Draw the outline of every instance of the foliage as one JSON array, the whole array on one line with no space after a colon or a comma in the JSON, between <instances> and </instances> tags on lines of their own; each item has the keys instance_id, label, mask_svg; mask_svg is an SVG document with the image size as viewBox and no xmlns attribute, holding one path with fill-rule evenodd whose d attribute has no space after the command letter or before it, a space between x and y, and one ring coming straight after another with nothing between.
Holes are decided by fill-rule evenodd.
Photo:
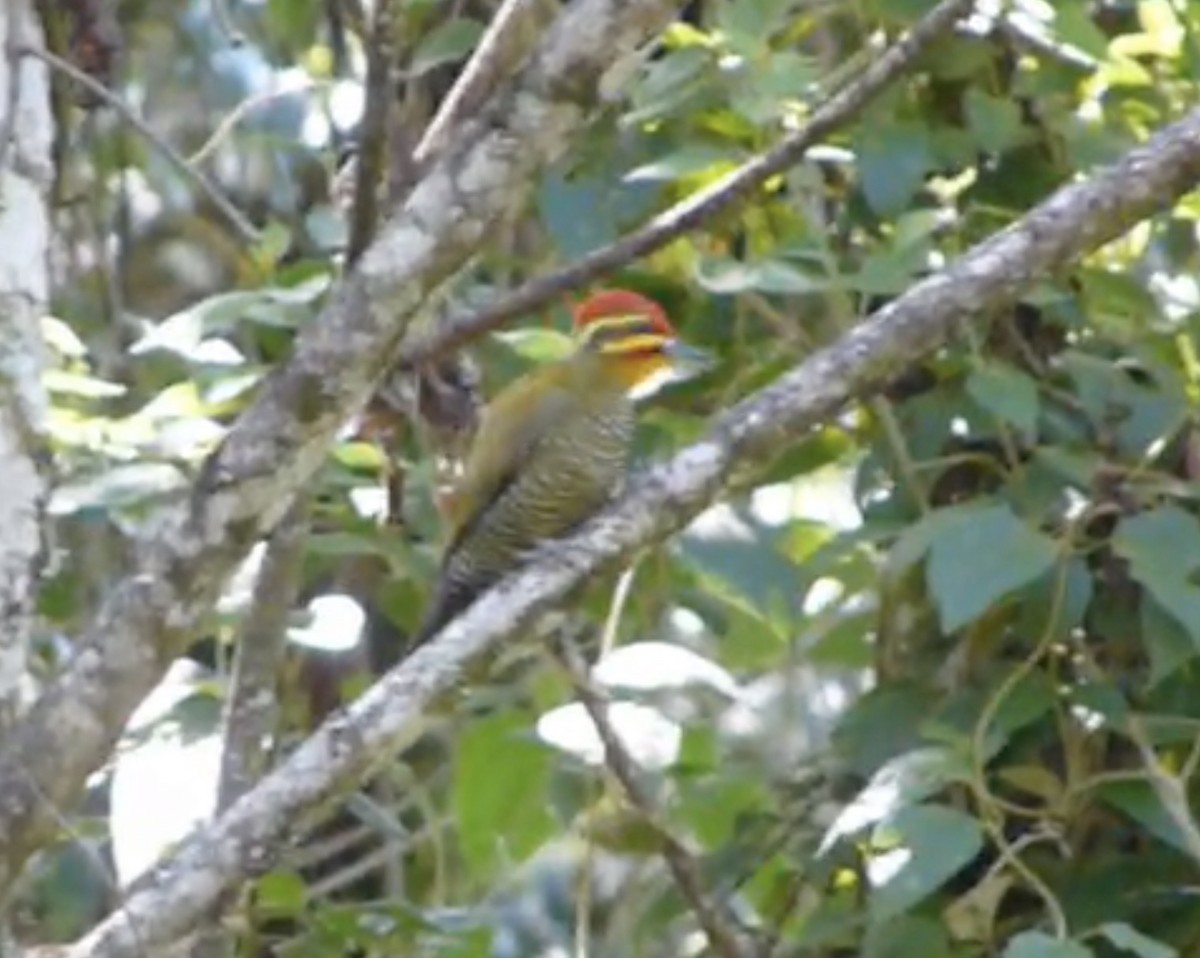
<instances>
[{"instance_id":1,"label":"foliage","mask_svg":"<svg viewBox=\"0 0 1200 958\"><path fill-rule=\"evenodd\" d=\"M1200 758L1200 471L1197 206L1194 196L1042 286L989 329L965 326L955 344L814 435L798 438L751 488L639 562L597 677L622 703L612 717L654 791L663 824L699 857L706 882L752 929L792 954L1161 958L1200 950L1193 878L1200 856L1194 773ZM62 208L63 263L48 340L57 488L49 507L59 549L41 596L46 672L126 564L130 539L152 528L156 506L180 495L204 456L336 280L342 216L323 189L363 67L355 18L325 18L322 5L272 2L235 7L250 42L235 48L209 3L194 2L179 17L150 0L122 13L129 50L122 95L142 91L147 118L183 147L197 147L239 99L291 83L217 146L205 168L268 228L248 249L109 111L59 118L86 149L68 155L60 189L91 198ZM659 296L690 338L722 355L718 372L666 394L647 411L639 445L647 457L694 439L708 419L935 268L1010 223L1050 191L1125 151L1196 103L1200 8L1180 0L1019 0L998 20L980 12L857 120L740 207L624 271L618 280ZM658 858L663 839L598 771L604 756L560 669L533 648L502 663L431 732L256 884L255 934L295 955L351 948L517 956L588 940L593 955L680 953L696 921ZM910 25L927 5L900 0L829 4L776 0L716 0L674 25L625 98L541 184L528 217L489 245L453 295L476 300L598 247L766 147L865 62L870 36ZM392 658L400 635L414 626L436 560L436 468L421 430L398 430L389 449L350 429L321 471L289 664L288 743ZM122 822L118 788L148 788L165 766L149 763L140 786L127 756L215 735L231 640L251 595L247 577L233 583L192 655L205 669L131 737L73 843L117 860L142 829ZM414 98L437 98L491 15L487 5L420 2L396 24ZM28 938L78 936L112 890L48 856L25 893ZM473 346L489 388L562 349L563 309ZM614 582L603 581L578 600L571 620L599 627L614 605ZM378 521L381 488L391 468L403 475L402 525ZM366 615L323 620L312 600L344 592Z\"/></svg>"}]
</instances>

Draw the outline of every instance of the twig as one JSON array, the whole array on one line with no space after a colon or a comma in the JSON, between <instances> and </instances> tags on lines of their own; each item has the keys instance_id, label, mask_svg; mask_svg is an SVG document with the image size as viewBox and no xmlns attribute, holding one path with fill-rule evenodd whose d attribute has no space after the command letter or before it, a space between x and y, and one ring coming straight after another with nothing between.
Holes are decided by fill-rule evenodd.
<instances>
[{"instance_id":1,"label":"twig","mask_svg":"<svg viewBox=\"0 0 1200 958\"><path fill-rule=\"evenodd\" d=\"M218 815L259 782L267 768L279 730L278 678L284 652L287 620L299 584L310 513L308 496L303 490L270 536L255 585L251 605L243 620L236 645L236 657L223 719L223 742L216 811ZM235 953L235 938L219 917L233 905L234 889L228 889L212 906L208 918L189 945L188 958L228 958Z\"/></svg>"},{"instance_id":2,"label":"twig","mask_svg":"<svg viewBox=\"0 0 1200 958\"><path fill-rule=\"evenodd\" d=\"M1136 747L1145 768L1147 777L1169 818L1179 831L1183 846L1195 865L1200 865L1200 827L1192 813L1187 788L1188 781L1184 776L1172 774L1159 759L1147 734L1140 716L1129 714L1124 730Z\"/></svg>"},{"instance_id":3,"label":"twig","mask_svg":"<svg viewBox=\"0 0 1200 958\"><path fill-rule=\"evenodd\" d=\"M1050 37L1041 35L1019 18L1007 13L997 17L994 22L994 29L1019 49L1050 60L1074 70L1087 73L1094 73L1098 67L1097 61L1079 49Z\"/></svg>"},{"instance_id":4,"label":"twig","mask_svg":"<svg viewBox=\"0 0 1200 958\"><path fill-rule=\"evenodd\" d=\"M599 653L601 657L610 653L615 645L617 631L628 599L641 557L639 556L622 572L614 589L613 595L600 640Z\"/></svg>"},{"instance_id":5,"label":"twig","mask_svg":"<svg viewBox=\"0 0 1200 958\"><path fill-rule=\"evenodd\" d=\"M235 47L239 47L245 44L246 40L245 34L236 26L224 0L211 0L213 21L224 35L230 45Z\"/></svg>"},{"instance_id":6,"label":"twig","mask_svg":"<svg viewBox=\"0 0 1200 958\"><path fill-rule=\"evenodd\" d=\"M385 148L388 138L388 125L393 97L390 76L394 57L391 0L377 0L372 18L366 78L364 111L360 126L359 147L355 170L354 200L350 215L350 226L346 254L346 265L354 264L373 239L378 220L378 191L384 167Z\"/></svg>"},{"instance_id":7,"label":"twig","mask_svg":"<svg viewBox=\"0 0 1200 958\"><path fill-rule=\"evenodd\" d=\"M724 958L748 958L757 951L739 929L738 922L725 903L709 895L699 862L683 843L658 822L654 804L640 783L636 766L609 720L607 698L589 682L586 665L570 640L566 638L555 651L575 688L581 702L591 718L604 747L606 764L630 803L654 828L661 841L662 855L681 893L691 908L714 950Z\"/></svg>"},{"instance_id":8,"label":"twig","mask_svg":"<svg viewBox=\"0 0 1200 958\"><path fill-rule=\"evenodd\" d=\"M68 61L48 51L22 44L16 49L19 56L36 58L81 85L115 110L129 125L133 127L188 179L200 189L230 224L245 243L254 245L259 239L259 232L204 173L193 166L126 103L103 85Z\"/></svg>"},{"instance_id":9,"label":"twig","mask_svg":"<svg viewBox=\"0 0 1200 958\"><path fill-rule=\"evenodd\" d=\"M413 154L413 161L419 176L435 156L444 150L450 138L465 119L476 112L504 77L534 48L539 30L552 19L555 12L555 4L544 0L505 0L489 23L472 56L439 106L438 110L424 132Z\"/></svg>"},{"instance_id":10,"label":"twig","mask_svg":"<svg viewBox=\"0 0 1200 958\"><path fill-rule=\"evenodd\" d=\"M1139 754L1144 769L1137 776L1149 782L1168 817L1178 830L1186 853L1196 865L1200 865L1200 825L1192 813L1188 790L1190 776L1194 771L1195 743L1179 774L1174 774L1160 761L1148 734L1142 716L1130 711L1120 729L1131 740ZM1082 653L1082 659L1091 677L1110 685L1114 682L1092 653L1085 649Z\"/></svg>"},{"instance_id":11,"label":"twig","mask_svg":"<svg viewBox=\"0 0 1200 958\"><path fill-rule=\"evenodd\" d=\"M276 89L250 95L241 100L221 121L202 145L185 159L190 166L198 166L204 163L237 126L242 121L257 108L287 95L304 92L327 85L327 81L310 78L301 83L289 87Z\"/></svg>"},{"instance_id":12,"label":"twig","mask_svg":"<svg viewBox=\"0 0 1200 958\"><path fill-rule=\"evenodd\" d=\"M812 146L856 116L873 99L900 77L938 38L971 9L975 0L943 0L901 39L815 109L808 122L765 153L751 159L736 170L654 217L639 230L588 254L555 273L529 281L480 311L444 318L427 339L414 340L401 357L401 364L408 367L426 364L517 317L527 315L558 298L659 249L697 227L746 196L770 179L802 160Z\"/></svg>"},{"instance_id":13,"label":"twig","mask_svg":"<svg viewBox=\"0 0 1200 958\"><path fill-rule=\"evenodd\" d=\"M276 527L268 541L249 610L245 613L236 644L236 656L224 720L224 741L217 807L222 812L258 781L266 767L277 728L279 708L277 689L289 614L299 588L311 506L310 497L302 492Z\"/></svg>"}]
</instances>

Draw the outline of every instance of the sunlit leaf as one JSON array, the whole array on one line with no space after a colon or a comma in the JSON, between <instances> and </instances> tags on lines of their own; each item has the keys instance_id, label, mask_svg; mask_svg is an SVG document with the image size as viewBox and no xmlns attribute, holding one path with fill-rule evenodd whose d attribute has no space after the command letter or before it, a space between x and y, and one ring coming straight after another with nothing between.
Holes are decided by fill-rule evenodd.
<instances>
[{"instance_id":1,"label":"sunlit leaf","mask_svg":"<svg viewBox=\"0 0 1200 958\"><path fill-rule=\"evenodd\" d=\"M496 863L506 859L517 860L529 854L550 835L554 824L546 807L545 794L550 767L551 752L531 738L528 732L528 717L511 711L474 721L456 737L454 759L454 792L453 803L463 853L476 875L485 876Z\"/></svg>"},{"instance_id":2,"label":"sunlit leaf","mask_svg":"<svg viewBox=\"0 0 1200 958\"><path fill-rule=\"evenodd\" d=\"M1142 933L1132 926L1123 922L1108 922L1100 927L1099 933L1109 940L1114 947L1142 958L1175 958L1179 953L1177 949Z\"/></svg>"},{"instance_id":3,"label":"sunlit leaf","mask_svg":"<svg viewBox=\"0 0 1200 958\"><path fill-rule=\"evenodd\" d=\"M1003 953L1003 958L1092 958L1093 952L1083 944L1069 939L1059 939L1039 931L1026 931L1014 936L1009 942Z\"/></svg>"},{"instance_id":4,"label":"sunlit leaf","mask_svg":"<svg viewBox=\"0 0 1200 958\"><path fill-rule=\"evenodd\" d=\"M874 858L868 870L873 872L869 912L872 923L885 921L908 910L938 889L973 859L983 847L983 830L975 819L951 808L935 805L904 807L882 826L884 833L898 845Z\"/></svg>"},{"instance_id":5,"label":"sunlit leaf","mask_svg":"<svg viewBox=\"0 0 1200 958\"><path fill-rule=\"evenodd\" d=\"M674 763L679 756L682 739L681 726L656 709L633 702L615 701L609 704L607 714L610 726L634 763L648 769L663 769ZM538 719L536 729L538 737L547 744L569 754L590 765L601 765L605 759L604 744L586 708L580 703L570 703L547 712Z\"/></svg>"}]
</instances>

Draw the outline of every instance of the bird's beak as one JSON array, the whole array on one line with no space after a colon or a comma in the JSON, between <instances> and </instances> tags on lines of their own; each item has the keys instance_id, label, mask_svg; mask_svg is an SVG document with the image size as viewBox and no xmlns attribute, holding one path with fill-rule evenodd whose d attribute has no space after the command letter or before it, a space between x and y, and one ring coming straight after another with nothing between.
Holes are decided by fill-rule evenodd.
<instances>
[{"instance_id":1,"label":"bird's beak","mask_svg":"<svg viewBox=\"0 0 1200 958\"><path fill-rule=\"evenodd\" d=\"M662 353L670 361L675 379L685 379L700 375L717 365L716 357L711 352L696 347L677 339L671 339L663 347Z\"/></svg>"}]
</instances>

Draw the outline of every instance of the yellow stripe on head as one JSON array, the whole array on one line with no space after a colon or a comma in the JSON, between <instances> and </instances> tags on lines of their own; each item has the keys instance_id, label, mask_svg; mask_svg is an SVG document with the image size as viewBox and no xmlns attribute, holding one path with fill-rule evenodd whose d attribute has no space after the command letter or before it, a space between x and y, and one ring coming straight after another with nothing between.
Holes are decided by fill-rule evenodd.
<instances>
[{"instance_id":1,"label":"yellow stripe on head","mask_svg":"<svg viewBox=\"0 0 1200 958\"><path fill-rule=\"evenodd\" d=\"M664 333L659 325L652 319L639 313L601 318L592 321L580 331L581 345L605 355L618 355L659 350L674 337Z\"/></svg>"},{"instance_id":2,"label":"yellow stripe on head","mask_svg":"<svg viewBox=\"0 0 1200 958\"><path fill-rule=\"evenodd\" d=\"M595 328L636 323L666 338L674 337L674 330L663 309L657 302L639 293L622 289L610 289L593 293L575 307L574 316L576 329L582 338L589 339L589 332Z\"/></svg>"}]
</instances>

